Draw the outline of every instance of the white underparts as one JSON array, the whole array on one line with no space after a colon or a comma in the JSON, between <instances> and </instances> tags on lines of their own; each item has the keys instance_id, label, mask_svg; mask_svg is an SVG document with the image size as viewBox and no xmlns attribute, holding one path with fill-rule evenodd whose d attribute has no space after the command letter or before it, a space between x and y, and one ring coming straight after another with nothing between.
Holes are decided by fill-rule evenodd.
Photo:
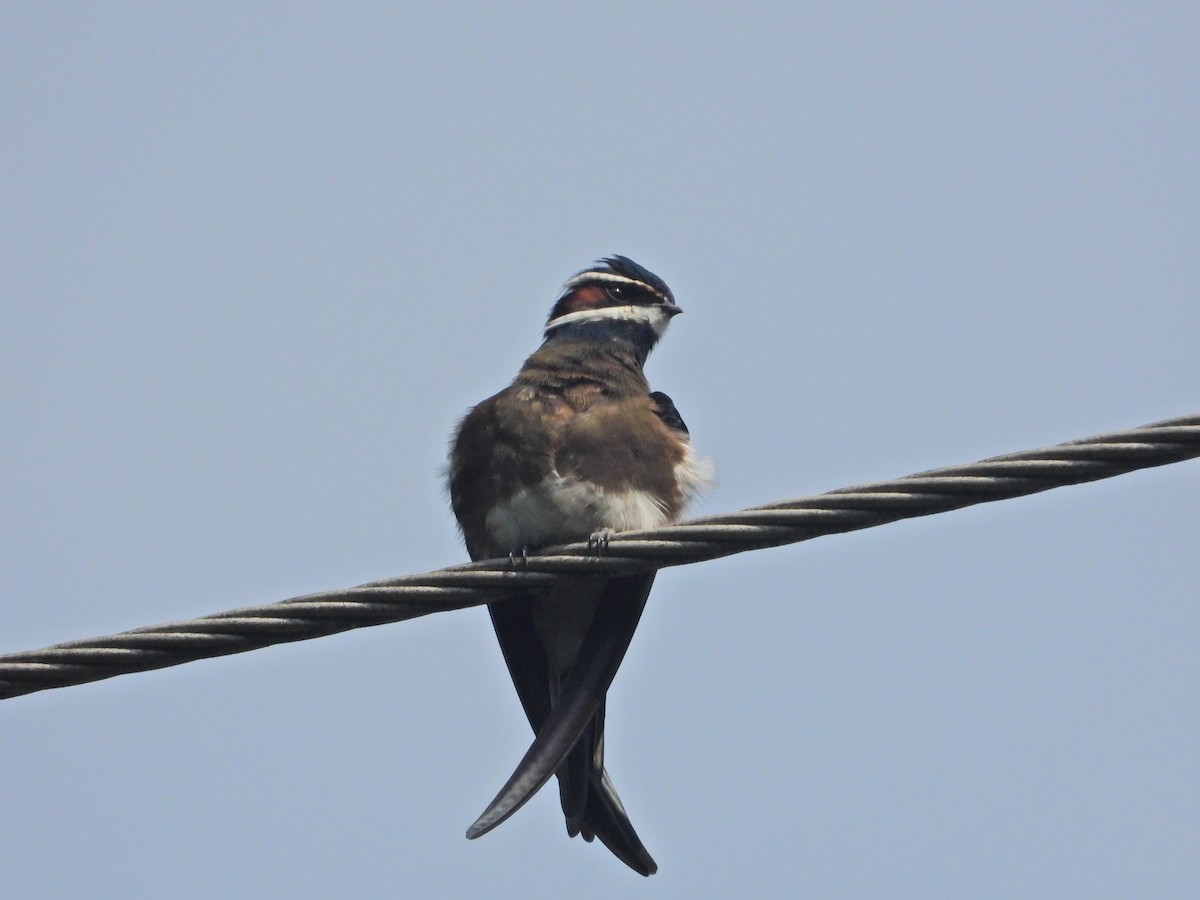
<instances>
[{"instance_id":1,"label":"white underparts","mask_svg":"<svg viewBox=\"0 0 1200 900\"><path fill-rule=\"evenodd\" d=\"M487 515L485 522L493 546L512 550L581 540L598 531L629 531L659 527L667 522L667 516L661 504L649 493L637 490L608 490L577 478L554 475L494 506Z\"/></svg>"},{"instance_id":2,"label":"white underparts","mask_svg":"<svg viewBox=\"0 0 1200 900\"><path fill-rule=\"evenodd\" d=\"M508 552L514 552L526 547L535 547L584 540L594 533L604 531L620 532L650 529L668 524L669 519L662 503L650 493L634 489L610 490L577 478L552 475L537 485L525 489L494 506L487 514L485 523L492 546ZM698 456L688 444L683 458L675 467L674 474L685 503L713 484L714 468L711 458Z\"/></svg>"},{"instance_id":3,"label":"white underparts","mask_svg":"<svg viewBox=\"0 0 1200 900\"><path fill-rule=\"evenodd\" d=\"M559 316L549 322L544 330L547 336L554 330L566 325L608 321L625 321L642 322L650 326L659 338L663 335L673 314L661 305L639 306L628 305L579 310Z\"/></svg>"}]
</instances>

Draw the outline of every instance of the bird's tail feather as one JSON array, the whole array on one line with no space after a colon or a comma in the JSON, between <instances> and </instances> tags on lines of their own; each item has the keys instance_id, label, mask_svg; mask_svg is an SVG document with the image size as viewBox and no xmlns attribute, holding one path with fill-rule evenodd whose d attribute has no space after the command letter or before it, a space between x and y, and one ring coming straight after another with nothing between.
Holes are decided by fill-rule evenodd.
<instances>
[{"instance_id":1,"label":"bird's tail feather","mask_svg":"<svg viewBox=\"0 0 1200 900\"><path fill-rule=\"evenodd\" d=\"M560 695L524 757L508 781L485 811L467 831L467 838L477 838L503 822L526 802L562 765L594 718L625 654L642 613L653 578L652 574L611 579L605 600L600 603ZM575 798L572 784L572 803Z\"/></svg>"}]
</instances>

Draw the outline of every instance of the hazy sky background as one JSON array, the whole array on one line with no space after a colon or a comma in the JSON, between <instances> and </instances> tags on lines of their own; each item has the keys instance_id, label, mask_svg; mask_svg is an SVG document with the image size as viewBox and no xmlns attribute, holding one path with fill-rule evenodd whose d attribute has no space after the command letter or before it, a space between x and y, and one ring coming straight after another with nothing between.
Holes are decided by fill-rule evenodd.
<instances>
[{"instance_id":1,"label":"hazy sky background","mask_svg":"<svg viewBox=\"0 0 1200 900\"><path fill-rule=\"evenodd\" d=\"M653 386L673 396L721 483L694 511L717 513L1200 411L1200 8L1194 3L720 5L646 4L4 4L0 9L0 411L4 417L0 496L0 653L451 565L465 558L440 483L448 434L465 408L505 385L532 348L561 281L602 254L624 252L666 278L685 310L647 367ZM1200 894L1200 551L1200 465L1188 464L663 573L609 701L608 768L661 873L645 882L599 847L567 839L553 790L475 843L462 834L510 773L531 737L481 608L0 703L0 894L7 897L658 896L962 897L1193 896Z\"/></svg>"}]
</instances>

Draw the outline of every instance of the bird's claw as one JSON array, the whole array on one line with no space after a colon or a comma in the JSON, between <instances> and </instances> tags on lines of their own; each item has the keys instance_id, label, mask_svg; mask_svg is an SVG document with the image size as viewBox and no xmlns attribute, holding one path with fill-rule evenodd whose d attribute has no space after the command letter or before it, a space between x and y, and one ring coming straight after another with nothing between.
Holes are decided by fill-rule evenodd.
<instances>
[{"instance_id":1,"label":"bird's claw","mask_svg":"<svg viewBox=\"0 0 1200 900\"><path fill-rule=\"evenodd\" d=\"M509 558L510 564L513 569L528 569L528 564L529 550L528 546L522 546L519 553L515 551L509 553Z\"/></svg>"},{"instance_id":2,"label":"bird's claw","mask_svg":"<svg viewBox=\"0 0 1200 900\"><path fill-rule=\"evenodd\" d=\"M609 545L613 532L609 530L603 530L590 533L587 543L590 551L598 557L603 556Z\"/></svg>"}]
</instances>

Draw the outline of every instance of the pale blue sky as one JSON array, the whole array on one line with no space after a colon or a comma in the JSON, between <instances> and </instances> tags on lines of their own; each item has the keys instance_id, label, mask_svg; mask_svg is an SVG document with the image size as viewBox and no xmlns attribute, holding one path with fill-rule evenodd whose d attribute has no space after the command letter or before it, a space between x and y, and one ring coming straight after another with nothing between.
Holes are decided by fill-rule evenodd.
<instances>
[{"instance_id":1,"label":"pale blue sky","mask_svg":"<svg viewBox=\"0 0 1200 900\"><path fill-rule=\"evenodd\" d=\"M671 394L721 479L697 512L724 511L1197 412L1200 359L1200 13L1195 4L878 5L512 4L7 4L0 8L0 406L5 424L0 479L1 653L448 565L465 559L439 481L448 434L464 408L503 386L535 344L559 283L600 254L625 253L663 276L685 310L647 367L653 386ZM609 702L608 767L661 873L644 882L599 847L567 839L552 790L479 842L462 836L526 749L528 730L482 610L471 610L0 703L0 894L13 897L646 896L975 897L1200 895L1200 566L1196 462L1104 482L663 573Z\"/></svg>"}]
</instances>

